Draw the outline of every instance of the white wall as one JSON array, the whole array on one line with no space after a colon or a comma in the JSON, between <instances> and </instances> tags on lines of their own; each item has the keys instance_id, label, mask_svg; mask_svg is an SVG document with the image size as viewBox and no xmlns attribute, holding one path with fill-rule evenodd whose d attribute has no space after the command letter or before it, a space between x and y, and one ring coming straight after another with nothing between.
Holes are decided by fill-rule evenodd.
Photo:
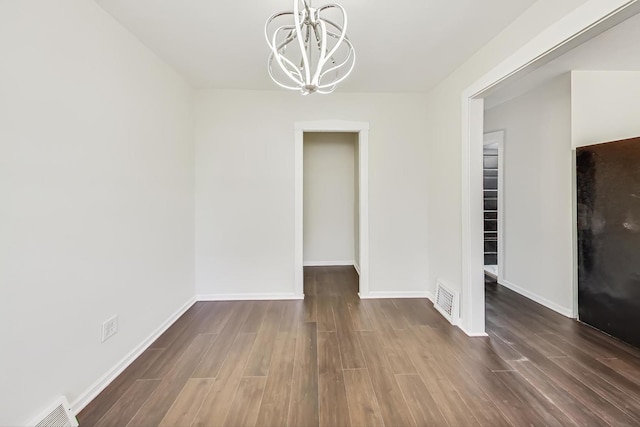
<instances>
[{"instance_id":1,"label":"white wall","mask_svg":"<svg viewBox=\"0 0 640 427\"><path fill-rule=\"evenodd\" d=\"M359 179L360 175L359 154L359 136L355 136L354 153L354 173L355 177L354 182L354 208L353 212L354 220L354 266L359 274L360 270L360 206L360 184Z\"/></svg>"},{"instance_id":2,"label":"white wall","mask_svg":"<svg viewBox=\"0 0 640 427\"><path fill-rule=\"evenodd\" d=\"M307 265L343 265L355 262L355 201L357 188L353 182L357 182L355 172L355 149L357 142L357 133L322 133L304 133L303 188L304 206L303 211L304 240L303 259Z\"/></svg>"},{"instance_id":3,"label":"white wall","mask_svg":"<svg viewBox=\"0 0 640 427\"><path fill-rule=\"evenodd\" d=\"M60 395L67 395L72 403L194 295L193 238L193 131L190 88L170 68L161 62L91 0L22 0L0 2L0 247L0 323L2 327L2 348L0 355L0 425L24 425ZM115 313L120 317L120 332L103 344L100 339L101 323Z\"/></svg>"},{"instance_id":4,"label":"white wall","mask_svg":"<svg viewBox=\"0 0 640 427\"><path fill-rule=\"evenodd\" d=\"M205 91L198 94L196 106L196 274L197 292L204 295L263 294L293 295L294 291L294 122L332 119L369 122L369 187L370 287L371 292L424 292L427 288L427 196L425 190L428 148L424 143L424 94L354 94L334 93L330 96L301 97L298 93L279 91Z\"/></svg>"},{"instance_id":5,"label":"white wall","mask_svg":"<svg viewBox=\"0 0 640 427\"><path fill-rule=\"evenodd\" d=\"M427 112L424 127L424 139L428 148L427 165L427 191L429 199L428 226L428 234L429 286L434 289L437 277L453 288L460 290L462 278L462 255L461 242L462 219L461 215L462 203L462 153L461 149L462 131L462 92L468 87L518 50L538 34L585 2L584 0L568 0L560 2L553 0L539 0L495 38L461 66L427 95ZM461 312L465 311L465 301L461 300Z\"/></svg>"},{"instance_id":6,"label":"white wall","mask_svg":"<svg viewBox=\"0 0 640 427\"><path fill-rule=\"evenodd\" d=\"M573 146L576 147L636 137L640 136L640 71L572 71L572 132Z\"/></svg>"},{"instance_id":7,"label":"white wall","mask_svg":"<svg viewBox=\"0 0 640 427\"><path fill-rule=\"evenodd\" d=\"M566 73L523 95L489 110L485 111L485 132L505 129L504 172L504 210L501 221L504 228L504 273L503 284L568 316L572 314L573 302L572 203L571 98L571 85L570 74Z\"/></svg>"}]
</instances>

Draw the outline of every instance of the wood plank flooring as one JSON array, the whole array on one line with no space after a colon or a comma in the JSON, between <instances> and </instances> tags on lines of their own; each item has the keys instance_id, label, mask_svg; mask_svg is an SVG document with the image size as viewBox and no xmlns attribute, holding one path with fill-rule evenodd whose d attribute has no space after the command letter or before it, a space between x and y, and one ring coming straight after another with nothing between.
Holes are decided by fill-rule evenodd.
<instances>
[{"instance_id":1,"label":"wood plank flooring","mask_svg":"<svg viewBox=\"0 0 640 427\"><path fill-rule=\"evenodd\" d=\"M527 299L495 284L487 284L487 338L469 338L442 318L426 299L360 300L357 296L357 275L351 267L317 267L305 269L305 301L198 302L77 416L81 426L500 426L640 426L640 351L582 324L563 317Z\"/></svg>"}]
</instances>

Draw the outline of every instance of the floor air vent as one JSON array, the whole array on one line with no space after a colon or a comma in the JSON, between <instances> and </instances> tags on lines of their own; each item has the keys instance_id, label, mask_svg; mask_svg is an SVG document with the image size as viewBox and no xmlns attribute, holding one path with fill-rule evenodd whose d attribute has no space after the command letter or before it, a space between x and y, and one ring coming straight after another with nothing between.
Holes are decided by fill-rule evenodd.
<instances>
[{"instance_id":1,"label":"floor air vent","mask_svg":"<svg viewBox=\"0 0 640 427\"><path fill-rule=\"evenodd\" d=\"M70 405L65 397L61 397L56 401L52 407L30 424L37 427L77 427L78 423L71 411Z\"/></svg>"},{"instance_id":2,"label":"floor air vent","mask_svg":"<svg viewBox=\"0 0 640 427\"><path fill-rule=\"evenodd\" d=\"M445 286L438 280L434 305L437 310L452 324L457 324L458 316L458 293Z\"/></svg>"}]
</instances>

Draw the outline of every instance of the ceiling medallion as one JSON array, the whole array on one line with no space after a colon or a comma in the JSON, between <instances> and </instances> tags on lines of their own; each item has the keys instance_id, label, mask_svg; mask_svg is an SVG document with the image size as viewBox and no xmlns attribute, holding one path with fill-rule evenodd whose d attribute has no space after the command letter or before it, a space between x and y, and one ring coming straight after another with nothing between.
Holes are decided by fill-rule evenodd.
<instances>
[{"instance_id":1,"label":"ceiling medallion","mask_svg":"<svg viewBox=\"0 0 640 427\"><path fill-rule=\"evenodd\" d=\"M315 92L325 94L333 92L338 84L350 74L355 64L355 53L352 44L346 35L347 25L347 15L343 7L337 4L329 4L316 8L310 7L311 0L294 0L293 12L280 12L270 16L265 25L265 36L271 50L268 60L268 71L274 82L283 88L302 91L303 96Z\"/></svg>"}]
</instances>

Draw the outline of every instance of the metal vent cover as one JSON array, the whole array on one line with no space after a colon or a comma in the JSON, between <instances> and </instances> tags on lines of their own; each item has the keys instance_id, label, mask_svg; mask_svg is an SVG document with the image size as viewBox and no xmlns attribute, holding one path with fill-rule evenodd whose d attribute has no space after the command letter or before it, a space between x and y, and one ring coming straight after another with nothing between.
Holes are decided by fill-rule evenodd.
<instances>
[{"instance_id":1,"label":"metal vent cover","mask_svg":"<svg viewBox=\"0 0 640 427\"><path fill-rule=\"evenodd\" d=\"M458 318L458 302L459 298L458 293L443 285L441 281L437 281L437 285L434 306L450 323L454 325L457 324Z\"/></svg>"},{"instance_id":2,"label":"metal vent cover","mask_svg":"<svg viewBox=\"0 0 640 427\"><path fill-rule=\"evenodd\" d=\"M40 416L34 420L29 424L38 427L78 427L78 423L75 417L72 413L69 403L65 397L60 397L51 407Z\"/></svg>"}]
</instances>

